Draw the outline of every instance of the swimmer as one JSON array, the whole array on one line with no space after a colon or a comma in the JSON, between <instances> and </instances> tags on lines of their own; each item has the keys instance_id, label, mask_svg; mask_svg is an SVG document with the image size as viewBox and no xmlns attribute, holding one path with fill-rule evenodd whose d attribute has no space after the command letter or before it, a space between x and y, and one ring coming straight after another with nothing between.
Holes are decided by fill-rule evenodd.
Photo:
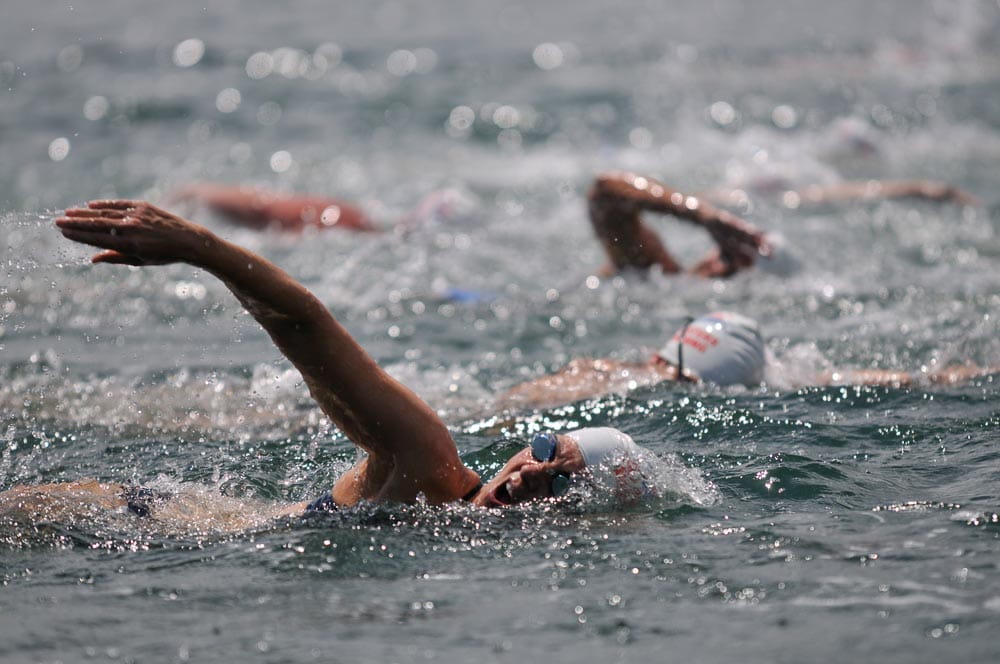
<instances>
[{"instance_id":1,"label":"swimmer","mask_svg":"<svg viewBox=\"0 0 1000 664\"><path fill-rule=\"evenodd\" d=\"M962 189L946 183L934 180L879 180L849 181L828 185L815 184L797 188L786 178L776 176L765 178L756 178L749 183L748 190L754 194L766 197L779 197L784 207L791 208L898 199L912 199L943 203L952 203L965 206L979 206L983 203L979 198ZM718 204L738 207L746 205L748 200L747 190L736 188L732 189L713 189L700 195Z\"/></svg>"},{"instance_id":2,"label":"swimmer","mask_svg":"<svg viewBox=\"0 0 1000 664\"><path fill-rule=\"evenodd\" d=\"M643 485L630 469L635 469L640 450L627 434L607 428L540 434L506 462L497 475L486 483L459 458L457 447L443 421L428 404L383 370L312 293L271 262L218 236L207 229L142 201L102 200L68 210L55 221L65 238L102 249L91 262L137 266L185 263L218 276L270 336L282 353L300 372L319 408L367 455L332 484L330 490L314 500L273 506L269 513L275 517L289 517L347 508L362 501L441 504L463 501L482 507L500 507L563 494L577 481L612 483L611 490L629 498L642 493ZM149 488L85 480L47 485L14 487L0 494L0 514L40 514L49 506L77 509L85 503L92 509L112 508L144 518L166 509L175 498Z\"/></svg>"},{"instance_id":3,"label":"swimmer","mask_svg":"<svg viewBox=\"0 0 1000 664\"><path fill-rule=\"evenodd\" d=\"M601 174L596 178L588 194L589 216L596 235L604 247L609 260L599 273L608 275L627 270L645 271L655 268L672 275L684 271L655 232L644 224L639 214L644 211L670 215L703 227L718 247L687 271L693 275L710 278L727 277L752 266L781 275L794 271L797 264L779 236L763 232L744 219L710 204L708 198L725 205L740 206L748 196L743 190L715 191L693 196L683 194L647 177L627 172ZM468 214L470 199L457 189L447 189L431 192L393 226L380 227L358 207L335 197L280 192L258 187L203 183L184 187L168 197L168 201L194 203L208 208L228 221L257 230L273 229L296 232L308 229L339 229L374 233L386 229L410 230L433 221L448 221ZM828 186L815 185L796 191L777 185L791 206L889 198L914 197L978 205L978 200L960 189L938 182L917 180L897 181L872 180Z\"/></svg>"},{"instance_id":4,"label":"swimmer","mask_svg":"<svg viewBox=\"0 0 1000 664\"><path fill-rule=\"evenodd\" d=\"M608 262L600 271L605 275L631 270L647 271L654 268L670 275L685 271L669 252L657 234L642 221L641 213L646 211L667 214L701 226L711 237L718 247L687 271L702 278L726 277L754 265L772 254L772 247L764 233L748 222L724 210L718 209L697 197L683 195L650 178L627 172L614 172L601 175L596 178L588 194L588 207L591 224L608 257Z\"/></svg>"},{"instance_id":5,"label":"swimmer","mask_svg":"<svg viewBox=\"0 0 1000 664\"><path fill-rule=\"evenodd\" d=\"M716 241L720 249L691 271L702 276L726 276L753 263L755 258L769 248L760 231L733 215L672 191L653 181L624 173L618 180L609 175L598 178L590 194L591 219L611 258L615 271L626 267L643 268L658 265L666 272L680 272L680 267L670 256L656 236L642 225L638 218L639 210L653 210L668 213L702 225ZM381 230L359 208L337 198L276 192L264 188L204 183L182 188L168 198L174 202L189 202L204 206L232 223L259 230L271 228L287 231L301 231L307 229L341 229L369 232ZM458 191L444 190L428 194L397 226L404 229L414 227L429 219L447 219L457 215L468 203ZM648 184L646 190L637 185Z\"/></svg>"},{"instance_id":6,"label":"swimmer","mask_svg":"<svg viewBox=\"0 0 1000 664\"><path fill-rule=\"evenodd\" d=\"M257 186L238 186L213 183L200 183L184 187L171 194L167 200L171 203L190 203L205 207L230 223L257 230L273 229L283 231L299 232L309 229L327 230L336 229L360 232L378 232L386 229L377 224L357 206L337 197L281 192ZM444 221L464 215L472 204L466 195L455 189L441 189L424 196L416 206L390 227L405 230L436 220Z\"/></svg>"},{"instance_id":7,"label":"swimmer","mask_svg":"<svg viewBox=\"0 0 1000 664\"><path fill-rule=\"evenodd\" d=\"M654 268L670 275L685 271L668 251L660 238L641 218L641 212L654 212L673 216L703 227L718 247L686 271L691 274L708 278L727 277L752 266L777 274L786 274L794 270L795 261L779 236L768 234L730 212L717 208L699 196L685 195L649 178L629 172L612 172L597 176L588 195L590 222L608 257L608 262L600 272L605 275L631 270L647 271ZM817 204L834 202L915 196L940 201L952 201L963 204L977 204L978 200L960 189L933 181L875 181L846 183L829 187L812 186L795 193L796 205L802 202ZM725 203L736 205L741 201L722 197Z\"/></svg>"},{"instance_id":8,"label":"swimmer","mask_svg":"<svg viewBox=\"0 0 1000 664\"><path fill-rule=\"evenodd\" d=\"M646 363L627 362L611 359L577 359L557 372L516 386L500 397L500 406L507 408L525 407L546 408L614 393L621 393L666 382L706 383L723 387L732 385L759 386L764 382L768 359L759 325L753 319L731 312L715 312L684 323ZM905 387L923 382L949 385L1000 372L1000 366L954 365L925 373L872 369L827 371L813 375L808 384L817 386L842 384Z\"/></svg>"},{"instance_id":9,"label":"swimmer","mask_svg":"<svg viewBox=\"0 0 1000 664\"><path fill-rule=\"evenodd\" d=\"M201 183L187 186L173 193L168 199L171 203L190 202L205 206L231 223L259 230L270 228L287 231L301 231L307 228L334 228L364 232L371 232L378 229L373 222L357 207L339 198L310 195L301 195L278 192L255 186L233 186L211 183Z\"/></svg>"}]
</instances>

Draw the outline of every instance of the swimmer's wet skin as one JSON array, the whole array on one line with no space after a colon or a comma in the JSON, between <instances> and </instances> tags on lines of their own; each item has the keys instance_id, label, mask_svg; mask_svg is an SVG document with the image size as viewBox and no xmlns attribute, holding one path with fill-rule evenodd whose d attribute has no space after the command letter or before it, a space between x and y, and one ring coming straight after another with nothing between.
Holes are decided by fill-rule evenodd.
<instances>
[{"instance_id":1,"label":"swimmer's wet skin","mask_svg":"<svg viewBox=\"0 0 1000 664\"><path fill-rule=\"evenodd\" d=\"M496 477L483 486L478 474L462 463L451 435L434 410L380 367L311 293L272 263L219 237L207 229L139 200L91 201L86 207L70 209L55 222L67 239L102 248L92 262L141 266L183 262L206 270L222 280L299 371L322 410L367 456L335 482L331 490L311 503L303 502L281 507L280 517L328 511L366 501L415 502L419 497L434 505L464 500L480 506L501 507L562 493L562 484L583 476L604 483L627 500L644 493L637 481L638 446L626 434L611 428L585 429L546 437L549 446L531 445L512 457ZM156 492L139 487L123 488L122 497L131 512L141 516L155 514Z\"/></svg>"},{"instance_id":2,"label":"swimmer's wet skin","mask_svg":"<svg viewBox=\"0 0 1000 664\"><path fill-rule=\"evenodd\" d=\"M722 311L690 319L645 363L625 362L612 358L578 358L557 372L514 386L499 398L499 403L505 408L537 408L557 406L614 393L624 393L662 383L683 382L724 387L734 386L759 387L765 382L769 358L760 328L755 320L737 313ZM1000 372L1000 366L981 367L975 364L956 364L921 372L875 369L836 370L819 373L812 372L792 384L815 386L835 384L871 385L902 387L921 382L949 385Z\"/></svg>"}]
</instances>

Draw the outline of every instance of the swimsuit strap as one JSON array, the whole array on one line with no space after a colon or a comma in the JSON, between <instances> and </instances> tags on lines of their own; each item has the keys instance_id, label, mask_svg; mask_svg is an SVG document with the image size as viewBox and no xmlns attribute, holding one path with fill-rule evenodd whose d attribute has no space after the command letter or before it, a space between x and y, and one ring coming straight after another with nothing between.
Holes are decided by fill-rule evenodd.
<instances>
[{"instance_id":1,"label":"swimsuit strap","mask_svg":"<svg viewBox=\"0 0 1000 664\"><path fill-rule=\"evenodd\" d=\"M334 500L329 490L318 498L308 504L305 510L305 515L321 512L329 512L338 511L339 507ZM466 502L470 501L476 496L483 486L482 480L476 486L460 498ZM135 510L130 502L129 508Z\"/></svg>"},{"instance_id":2,"label":"swimsuit strap","mask_svg":"<svg viewBox=\"0 0 1000 664\"><path fill-rule=\"evenodd\" d=\"M321 512L333 512L338 510L339 508L337 504L334 500L330 491L327 491L318 498L308 504L305 510L306 515Z\"/></svg>"},{"instance_id":3,"label":"swimsuit strap","mask_svg":"<svg viewBox=\"0 0 1000 664\"><path fill-rule=\"evenodd\" d=\"M467 502L472 500L476 496L483 486L483 482L479 481L475 487L464 495L460 499Z\"/></svg>"}]
</instances>

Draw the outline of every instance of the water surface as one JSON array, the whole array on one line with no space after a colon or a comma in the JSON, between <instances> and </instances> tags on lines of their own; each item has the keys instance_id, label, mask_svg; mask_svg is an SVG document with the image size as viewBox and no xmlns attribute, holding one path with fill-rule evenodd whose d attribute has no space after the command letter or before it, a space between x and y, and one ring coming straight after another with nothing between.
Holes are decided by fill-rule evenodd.
<instances>
[{"instance_id":1,"label":"water surface","mask_svg":"<svg viewBox=\"0 0 1000 664\"><path fill-rule=\"evenodd\" d=\"M0 526L0 659L7 661L401 661L732 661L996 661L997 583L997 376L954 387L800 387L814 372L831 367L929 368L953 362L1000 363L996 164L1000 154L999 8L995 2L677 3L617 3L401 4L220 2L203 9L106 1L95 7L37 4L9 10L0 28L0 202L4 269L0 277L0 487L93 477L106 482L136 482L193 495L221 514L261 516L271 503L314 498L355 458L353 448L314 406L298 376L219 282L186 266L141 270L87 264L88 252L61 239L49 225L52 211L101 195L163 199L172 188L196 180L246 182L357 199L388 227L430 191L453 187L467 202L459 218L382 236L252 234L199 212L198 221L276 261L313 290L377 359L442 413L468 463L488 476L535 429L607 424L624 429L661 458L663 498L627 512L538 507L493 515L462 507L379 506L310 521L269 521L229 534L194 514L184 529L110 513L77 520ZM586 280L603 260L586 224L583 196L595 172L636 168L685 191L744 186L751 194L738 212L787 238L804 265L791 279L752 272L724 283L678 278ZM688 315L725 307L759 318L775 360L767 389L729 391L664 385L538 412L495 413L492 402L508 388L584 355L643 360ZM752 189L765 181L798 186L872 177L951 180L983 199L981 208L900 201L806 209ZM709 244L680 223L659 224L678 254L693 260Z\"/></svg>"}]
</instances>

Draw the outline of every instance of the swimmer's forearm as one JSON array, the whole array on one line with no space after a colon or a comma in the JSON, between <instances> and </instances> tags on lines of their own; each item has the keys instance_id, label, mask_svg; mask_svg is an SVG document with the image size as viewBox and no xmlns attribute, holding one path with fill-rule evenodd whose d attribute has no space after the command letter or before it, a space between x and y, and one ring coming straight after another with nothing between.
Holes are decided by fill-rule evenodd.
<instances>
[{"instance_id":1,"label":"swimmer's forearm","mask_svg":"<svg viewBox=\"0 0 1000 664\"><path fill-rule=\"evenodd\" d=\"M268 333L278 348L301 373L318 404L352 441L378 456L379 464L422 450L426 455L437 447L454 454L454 447L447 429L434 411L408 389L386 373L311 292L274 264L239 246L215 236L191 262L219 277Z\"/></svg>"},{"instance_id":2,"label":"swimmer's forearm","mask_svg":"<svg viewBox=\"0 0 1000 664\"><path fill-rule=\"evenodd\" d=\"M818 385L860 385L890 387L905 387L910 385L914 378L909 372L901 371L874 369L851 369L824 372L816 376L813 381Z\"/></svg>"},{"instance_id":3,"label":"swimmer's forearm","mask_svg":"<svg viewBox=\"0 0 1000 664\"><path fill-rule=\"evenodd\" d=\"M811 204L816 204L855 201L868 201L888 199L913 198L944 202L953 202L965 205L977 205L981 202L974 196L963 190L943 182L931 180L874 180L852 181L829 186L813 185L805 188L798 192L802 200Z\"/></svg>"},{"instance_id":4,"label":"swimmer's forearm","mask_svg":"<svg viewBox=\"0 0 1000 664\"><path fill-rule=\"evenodd\" d=\"M312 388L316 387L328 395L317 399L331 417L339 421L341 407L354 397L363 395L372 379L382 374L382 370L314 295L280 268L262 257L214 235L210 244L204 244L190 262L209 271L223 281L245 308L262 326L285 356L298 368Z\"/></svg>"},{"instance_id":5,"label":"swimmer's forearm","mask_svg":"<svg viewBox=\"0 0 1000 664\"><path fill-rule=\"evenodd\" d=\"M207 238L197 244L187 262L208 271L222 280L244 304L252 315L291 321L300 326L305 326L332 317L315 296L279 267L258 255L223 239L206 230Z\"/></svg>"}]
</instances>

